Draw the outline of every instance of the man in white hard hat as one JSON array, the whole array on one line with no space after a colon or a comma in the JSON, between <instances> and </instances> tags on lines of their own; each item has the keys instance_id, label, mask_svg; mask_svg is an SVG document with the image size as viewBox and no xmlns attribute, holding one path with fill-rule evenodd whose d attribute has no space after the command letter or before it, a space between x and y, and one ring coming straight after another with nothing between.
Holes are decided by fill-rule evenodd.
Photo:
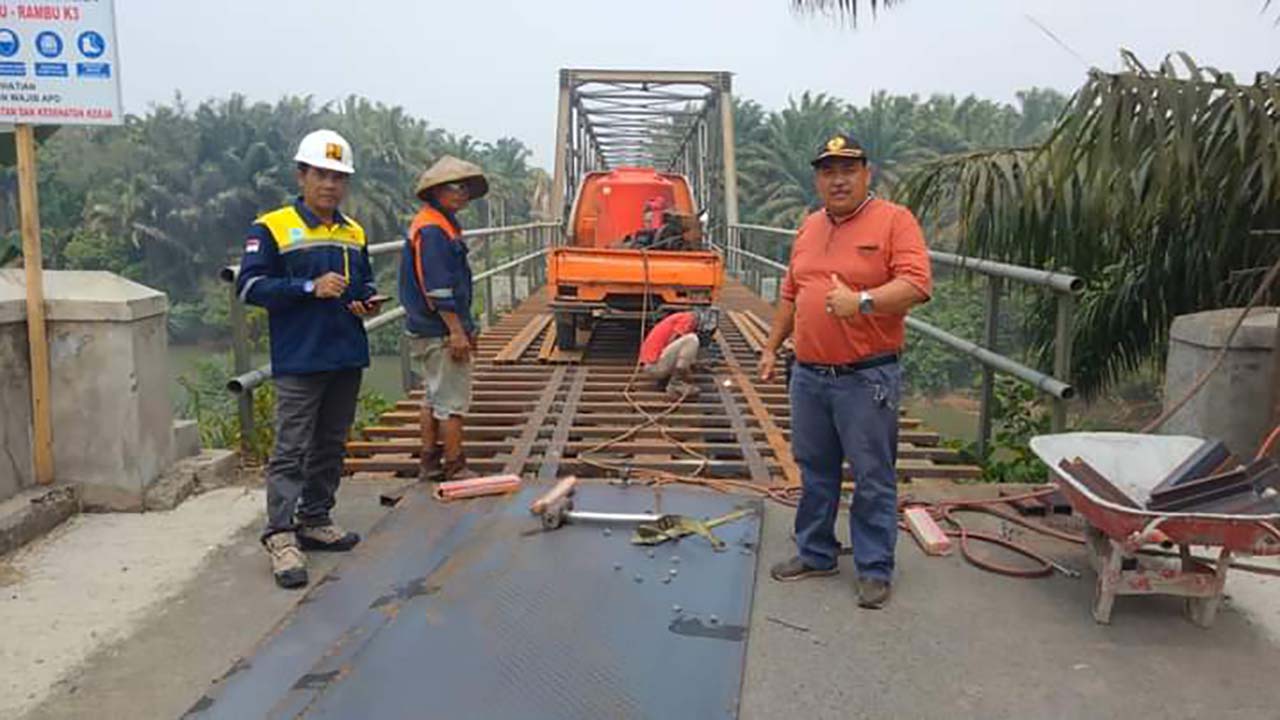
<instances>
[{"instance_id":1,"label":"man in white hard hat","mask_svg":"<svg viewBox=\"0 0 1280 720\"><path fill-rule=\"evenodd\" d=\"M277 397L275 444L267 469L267 524L262 536L277 584L288 589L307 585L305 550L348 551L360 541L359 536L336 525L331 516L341 475L346 439L355 413L362 372L371 360L362 318L378 312L382 299L376 295L363 227L338 210L354 170L351 146L339 134L321 129L304 137L295 157L300 195L294 202L258 218L248 232L236 285L241 301L266 308L269 319L272 372Z\"/></svg>"},{"instance_id":2,"label":"man in white hard hat","mask_svg":"<svg viewBox=\"0 0 1280 720\"><path fill-rule=\"evenodd\" d=\"M463 446L463 418L469 408L471 392L471 363L476 327L470 310L473 293L472 272L457 215L472 200L485 196L489 185L479 166L446 155L420 175L414 194L424 203L411 224L400 267L399 296L406 313L405 328L412 341L413 355L421 361L425 379L424 400L420 415L422 447L420 458L420 479L426 481L458 480L476 477L467 467Z\"/></svg>"}]
</instances>

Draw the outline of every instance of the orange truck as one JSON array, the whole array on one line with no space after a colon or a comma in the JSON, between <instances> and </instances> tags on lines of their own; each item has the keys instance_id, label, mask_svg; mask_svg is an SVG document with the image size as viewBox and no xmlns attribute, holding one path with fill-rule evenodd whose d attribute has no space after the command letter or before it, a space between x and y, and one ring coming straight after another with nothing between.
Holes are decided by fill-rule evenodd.
<instances>
[{"instance_id":1,"label":"orange truck","mask_svg":"<svg viewBox=\"0 0 1280 720\"><path fill-rule=\"evenodd\" d=\"M553 293L551 305L555 317L558 346L563 350L575 350L578 330L601 318L639 318L647 309L650 321L676 311L715 304L723 284L723 256L705 247L703 240L704 217L697 216L687 178L646 168L623 167L607 171L587 173L581 182L572 207L567 245L551 249L548 259L548 281Z\"/></svg>"}]
</instances>

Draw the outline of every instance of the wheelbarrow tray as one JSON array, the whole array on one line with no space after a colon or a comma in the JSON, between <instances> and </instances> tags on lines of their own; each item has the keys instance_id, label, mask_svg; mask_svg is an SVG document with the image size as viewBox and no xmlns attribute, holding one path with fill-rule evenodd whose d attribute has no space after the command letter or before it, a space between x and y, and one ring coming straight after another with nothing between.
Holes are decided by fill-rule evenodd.
<instances>
[{"instance_id":1,"label":"wheelbarrow tray","mask_svg":"<svg viewBox=\"0 0 1280 720\"><path fill-rule=\"evenodd\" d=\"M1052 470L1054 479L1077 513L1109 538L1142 542L1156 528L1171 542L1181 545L1216 546L1237 553L1253 555L1280 555L1280 513L1261 515L1238 515L1195 512L1165 512L1128 508L1104 499L1059 467L1063 460L1082 459L1131 497L1138 504L1145 505L1155 487L1198 449L1205 442L1202 438L1114 432L1079 432L1036 436L1030 442L1031 450Z\"/></svg>"}]
</instances>

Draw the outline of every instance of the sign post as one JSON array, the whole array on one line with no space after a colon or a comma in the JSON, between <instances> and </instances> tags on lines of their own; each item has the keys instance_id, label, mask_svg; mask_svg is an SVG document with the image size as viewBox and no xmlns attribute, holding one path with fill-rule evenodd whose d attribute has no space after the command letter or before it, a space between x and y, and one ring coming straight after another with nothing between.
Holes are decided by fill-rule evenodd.
<instances>
[{"instance_id":1,"label":"sign post","mask_svg":"<svg viewBox=\"0 0 1280 720\"><path fill-rule=\"evenodd\" d=\"M33 419L33 469L38 484L51 484L54 478L49 359L43 291L43 270L34 125L114 125L123 122L113 0L45 0L15 5L0 4L0 122L13 123L17 158L22 247L24 258Z\"/></svg>"}]
</instances>

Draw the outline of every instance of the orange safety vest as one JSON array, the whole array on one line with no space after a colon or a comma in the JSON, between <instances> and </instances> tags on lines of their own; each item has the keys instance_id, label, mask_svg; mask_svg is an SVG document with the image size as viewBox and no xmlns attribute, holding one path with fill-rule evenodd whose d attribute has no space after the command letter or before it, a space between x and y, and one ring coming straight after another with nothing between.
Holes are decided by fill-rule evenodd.
<instances>
[{"instance_id":1,"label":"orange safety vest","mask_svg":"<svg viewBox=\"0 0 1280 720\"><path fill-rule=\"evenodd\" d=\"M433 226L441 228L450 240L457 240L459 232L442 212L429 204L424 204L411 222L408 235L408 240L412 253L416 282L427 306L433 313L436 309L436 304L427 292L422 266L422 255L420 231L425 228Z\"/></svg>"}]
</instances>

